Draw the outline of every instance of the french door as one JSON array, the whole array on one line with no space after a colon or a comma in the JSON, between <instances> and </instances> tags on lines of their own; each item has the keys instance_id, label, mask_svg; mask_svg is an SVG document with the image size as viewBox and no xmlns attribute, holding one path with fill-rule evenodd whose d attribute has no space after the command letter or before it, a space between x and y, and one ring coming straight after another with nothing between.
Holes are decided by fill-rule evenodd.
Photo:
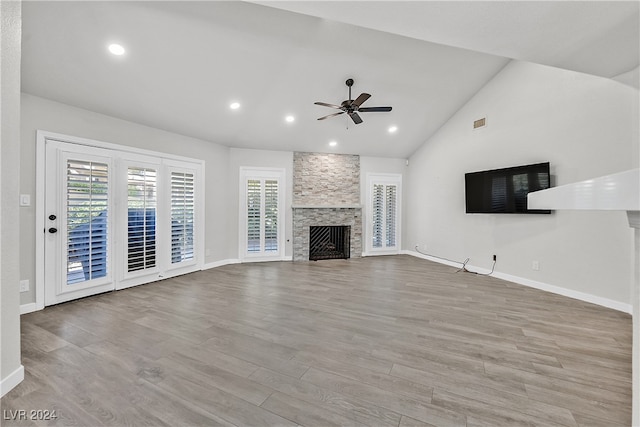
<instances>
[{"instance_id":1,"label":"french door","mask_svg":"<svg viewBox=\"0 0 640 427\"><path fill-rule=\"evenodd\" d=\"M398 254L400 249L400 209L401 175L393 174L369 174L368 179L368 211L366 224L368 229L367 238L367 251L368 255L383 254Z\"/></svg>"},{"instance_id":2,"label":"french door","mask_svg":"<svg viewBox=\"0 0 640 427\"><path fill-rule=\"evenodd\" d=\"M108 152L100 149L85 147L79 147L70 152L56 142L46 146L47 170L54 171L46 180L45 189L46 217L45 224L45 278L47 282L45 293L45 304L49 305L114 289L113 262L113 164Z\"/></svg>"},{"instance_id":3,"label":"french door","mask_svg":"<svg viewBox=\"0 0 640 427\"><path fill-rule=\"evenodd\" d=\"M241 167L240 172L241 191L240 200L240 259L247 261L264 261L282 259L284 255L284 213L283 209L284 197L284 179L285 173L283 169L260 168L249 168Z\"/></svg>"},{"instance_id":4,"label":"french door","mask_svg":"<svg viewBox=\"0 0 640 427\"><path fill-rule=\"evenodd\" d=\"M127 152L47 139L45 143L46 178L44 188L45 243L44 248L44 305L50 305L107 291L125 288L196 270L202 265L200 214L202 203L198 190L201 170L199 164Z\"/></svg>"}]
</instances>

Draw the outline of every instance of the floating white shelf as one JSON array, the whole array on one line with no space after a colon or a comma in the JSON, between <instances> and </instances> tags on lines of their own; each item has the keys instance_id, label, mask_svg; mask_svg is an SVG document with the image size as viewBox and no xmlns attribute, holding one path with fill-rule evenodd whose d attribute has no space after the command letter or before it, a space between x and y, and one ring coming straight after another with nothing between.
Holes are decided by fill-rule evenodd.
<instances>
[{"instance_id":1,"label":"floating white shelf","mask_svg":"<svg viewBox=\"0 0 640 427\"><path fill-rule=\"evenodd\" d=\"M528 194L528 209L575 210L609 210L640 211L640 169L635 169L605 176L534 192Z\"/></svg>"}]
</instances>

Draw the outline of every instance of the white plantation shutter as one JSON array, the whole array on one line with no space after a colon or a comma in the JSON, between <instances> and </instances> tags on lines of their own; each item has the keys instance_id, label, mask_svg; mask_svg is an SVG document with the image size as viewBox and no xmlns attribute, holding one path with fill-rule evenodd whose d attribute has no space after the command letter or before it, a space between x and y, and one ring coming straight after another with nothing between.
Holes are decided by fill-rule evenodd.
<instances>
[{"instance_id":1,"label":"white plantation shutter","mask_svg":"<svg viewBox=\"0 0 640 427\"><path fill-rule=\"evenodd\" d=\"M372 197L373 201L372 212L373 217L372 220L372 246L375 248L381 248L383 245L383 237L385 217L384 204L384 185L376 184L373 187L373 193Z\"/></svg>"},{"instance_id":2,"label":"white plantation shutter","mask_svg":"<svg viewBox=\"0 0 640 427\"><path fill-rule=\"evenodd\" d=\"M265 180L264 186L265 200L264 213L265 223L264 248L265 252L278 252L278 180Z\"/></svg>"},{"instance_id":3,"label":"white plantation shutter","mask_svg":"<svg viewBox=\"0 0 640 427\"><path fill-rule=\"evenodd\" d=\"M68 236L67 241L67 285L107 276L108 260L108 233L109 177L108 165L104 163L69 159L67 163L67 200L66 207Z\"/></svg>"},{"instance_id":4,"label":"white plantation shutter","mask_svg":"<svg viewBox=\"0 0 640 427\"><path fill-rule=\"evenodd\" d=\"M127 271L132 272L156 267L156 221L157 199L157 169L134 167L129 167L127 181L128 190L127 203Z\"/></svg>"},{"instance_id":5,"label":"white plantation shutter","mask_svg":"<svg viewBox=\"0 0 640 427\"><path fill-rule=\"evenodd\" d=\"M260 180L250 179L247 183L247 252L252 253L259 253L261 250L261 235L262 231L261 222L261 203L262 199L261 182Z\"/></svg>"},{"instance_id":6,"label":"white plantation shutter","mask_svg":"<svg viewBox=\"0 0 640 427\"><path fill-rule=\"evenodd\" d=\"M194 230L195 208L195 182L193 173L176 171L172 171L170 176L171 198L171 208L170 212L171 224L171 263L173 264L194 259Z\"/></svg>"},{"instance_id":7,"label":"white plantation shutter","mask_svg":"<svg viewBox=\"0 0 640 427\"><path fill-rule=\"evenodd\" d=\"M385 224L386 238L385 243L386 247L396 247L396 226L397 220L396 216L397 212L397 185L387 185L385 195Z\"/></svg>"},{"instance_id":8,"label":"white plantation shutter","mask_svg":"<svg viewBox=\"0 0 640 427\"><path fill-rule=\"evenodd\" d=\"M369 186L369 207L368 220L370 236L367 243L367 247L369 251L383 253L396 253L399 249L399 196L401 181L401 175L381 174L371 174L368 178Z\"/></svg>"}]
</instances>

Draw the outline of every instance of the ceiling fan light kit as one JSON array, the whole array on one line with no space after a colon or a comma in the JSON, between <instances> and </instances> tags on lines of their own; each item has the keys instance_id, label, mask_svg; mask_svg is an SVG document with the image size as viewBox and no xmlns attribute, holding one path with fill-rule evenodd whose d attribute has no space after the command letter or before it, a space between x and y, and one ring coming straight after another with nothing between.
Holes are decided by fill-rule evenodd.
<instances>
[{"instance_id":1,"label":"ceiling fan light kit","mask_svg":"<svg viewBox=\"0 0 640 427\"><path fill-rule=\"evenodd\" d=\"M347 100L342 101L340 105L331 104L322 102L316 102L313 104L327 107L341 110L341 111L318 118L318 120L323 120L346 113L348 114L355 124L359 124L363 122L362 118L357 114L360 112L388 112L392 110L392 107L388 106L384 107L362 107L360 106L372 96L367 93L362 93L354 100L351 99L351 88L354 83L354 79L348 78L345 83L349 89L349 96Z\"/></svg>"}]
</instances>

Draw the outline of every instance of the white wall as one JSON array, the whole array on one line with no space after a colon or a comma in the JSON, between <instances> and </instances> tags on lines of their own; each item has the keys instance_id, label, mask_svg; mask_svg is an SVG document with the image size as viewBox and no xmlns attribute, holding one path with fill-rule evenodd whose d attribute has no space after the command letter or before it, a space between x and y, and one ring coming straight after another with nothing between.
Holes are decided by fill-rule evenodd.
<instances>
[{"instance_id":1,"label":"white wall","mask_svg":"<svg viewBox=\"0 0 640 427\"><path fill-rule=\"evenodd\" d=\"M3 395L20 382L25 374L20 360L19 257L20 238L17 225L19 220L18 199L19 193L17 184L19 172L20 140L20 69L21 47L21 5L19 1L10 2L2 1L0 5L0 45L2 56L0 63L0 213L0 395Z\"/></svg>"},{"instance_id":2,"label":"white wall","mask_svg":"<svg viewBox=\"0 0 640 427\"><path fill-rule=\"evenodd\" d=\"M410 250L418 243L422 252L461 261L470 256L470 264L485 268L490 268L493 254L497 255L496 272L593 296L604 301L629 305L632 280L633 235L624 212L598 212L558 211L550 215L466 215L464 204L464 172L550 161L553 185L560 185L638 167L638 90L611 80L524 62L512 61L411 157L405 189L406 220L404 248ZM488 127L473 132L472 121L487 116ZM539 261L540 271L532 271L532 260Z\"/></svg>"},{"instance_id":3,"label":"white wall","mask_svg":"<svg viewBox=\"0 0 640 427\"><path fill-rule=\"evenodd\" d=\"M205 188L206 194L205 217L205 247L208 254L205 258L205 264L235 258L235 254L230 254L228 238L236 240L236 236L229 236L229 220L226 208L229 196L228 170L229 160L229 149L218 144L167 132L133 123L26 94L22 94L22 115L21 119L22 131L20 187L20 194L30 194L35 201L35 152L36 130L42 130L166 153L205 160ZM23 243L20 252L20 267L21 279L28 279L32 285L29 293L21 293L21 305L35 302L34 282L35 272L35 203L28 207L20 207L21 219L20 236Z\"/></svg>"},{"instance_id":4,"label":"white wall","mask_svg":"<svg viewBox=\"0 0 640 427\"><path fill-rule=\"evenodd\" d=\"M366 187L367 174L398 174L403 176L403 182L405 173L408 172L407 159L374 157L361 156L360 159L361 201L363 205L367 199L367 193L368 189Z\"/></svg>"},{"instance_id":5,"label":"white wall","mask_svg":"<svg viewBox=\"0 0 640 427\"><path fill-rule=\"evenodd\" d=\"M285 199L284 203L285 215L285 257L292 257L292 207L293 181L293 152L287 151L276 151L230 148L229 183L230 192L227 207L227 213L230 220L228 229L230 233L227 242L232 258L239 259L238 229L239 223L240 167L257 167L285 169Z\"/></svg>"}]
</instances>

